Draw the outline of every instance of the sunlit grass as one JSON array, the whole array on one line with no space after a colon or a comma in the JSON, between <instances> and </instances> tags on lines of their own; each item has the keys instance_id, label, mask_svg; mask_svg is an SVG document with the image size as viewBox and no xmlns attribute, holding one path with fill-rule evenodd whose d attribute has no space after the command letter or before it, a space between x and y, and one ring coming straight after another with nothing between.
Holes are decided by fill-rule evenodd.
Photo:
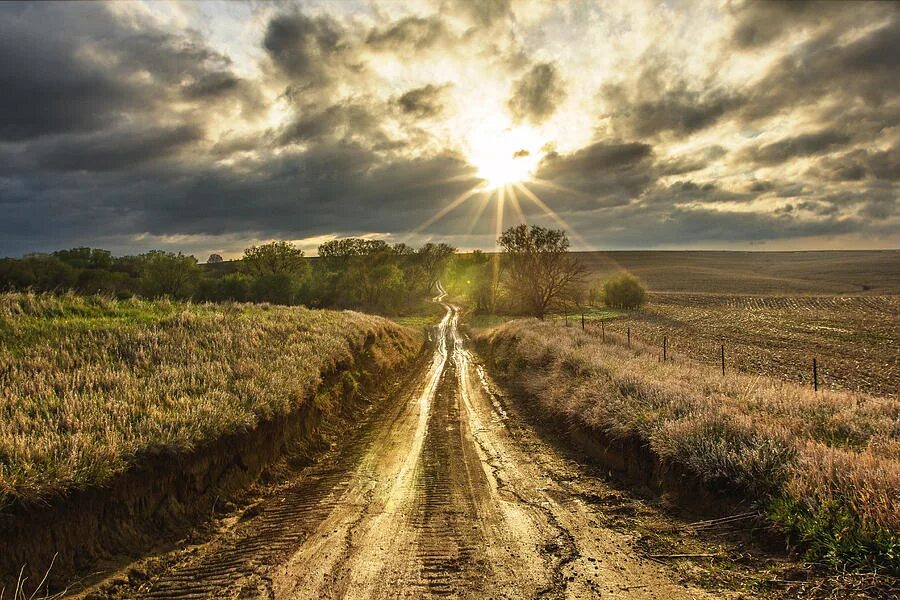
<instances>
[{"instance_id":1,"label":"sunlit grass","mask_svg":"<svg viewBox=\"0 0 900 600\"><path fill-rule=\"evenodd\" d=\"M565 328L556 323L519 320L482 333L479 340L490 345L494 365L540 404L543 410L595 430L610 439L637 440L649 446L661 461L679 465L714 487L741 494L758 503L775 520L791 528L815 556L837 564L899 572L900 492L900 404L894 400L850 392L820 391L777 379L738 373L722 376L717 369L687 360L659 362L656 350L636 343L629 349L618 336L609 335L603 344L595 331L584 333L577 327Z\"/></svg>"},{"instance_id":2,"label":"sunlit grass","mask_svg":"<svg viewBox=\"0 0 900 600\"><path fill-rule=\"evenodd\" d=\"M341 312L247 304L203 305L165 301L115 300L91 297L16 294L0 296L0 506L13 500L32 501L71 489L97 484L126 469L143 455L166 451L186 451L228 433L252 429L259 422L290 411L312 397L324 374L359 360L359 351L374 340L367 353L376 366L392 366L419 347L421 335L382 318L348 311Z\"/></svg>"}]
</instances>

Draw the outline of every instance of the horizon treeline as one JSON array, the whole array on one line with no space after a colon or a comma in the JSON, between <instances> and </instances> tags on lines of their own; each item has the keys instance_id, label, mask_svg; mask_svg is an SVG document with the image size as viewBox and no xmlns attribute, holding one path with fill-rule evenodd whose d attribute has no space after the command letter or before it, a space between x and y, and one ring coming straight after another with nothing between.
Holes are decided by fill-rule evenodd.
<instances>
[{"instance_id":1,"label":"horizon treeline","mask_svg":"<svg viewBox=\"0 0 900 600\"><path fill-rule=\"evenodd\" d=\"M201 265L193 255L153 250L142 254L118 257L104 249L84 247L0 259L0 291L69 292L87 295L99 294L119 298L138 296L146 298L168 298L201 302L246 301L328 308L351 308L375 311L397 311L413 306L425 298L444 271L456 249L446 244L426 244L420 248L374 240L348 238L328 242L319 246L319 258L307 258L301 249L287 242L273 242L247 248L241 259L225 262L214 254L207 263Z\"/></svg>"}]
</instances>

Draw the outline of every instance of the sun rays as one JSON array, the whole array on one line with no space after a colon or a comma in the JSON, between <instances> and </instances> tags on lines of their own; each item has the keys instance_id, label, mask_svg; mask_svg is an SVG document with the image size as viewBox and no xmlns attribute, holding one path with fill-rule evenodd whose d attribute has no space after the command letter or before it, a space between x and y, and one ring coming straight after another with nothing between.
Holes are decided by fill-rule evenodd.
<instances>
[{"instance_id":1,"label":"sun rays","mask_svg":"<svg viewBox=\"0 0 900 600\"><path fill-rule=\"evenodd\" d=\"M470 236L479 224L493 218L493 231L496 240L507 226L528 223L527 213L531 212L534 218L541 221L550 221L556 226L565 230L581 249L589 250L593 247L563 217L538 195L535 187L581 200L590 200L591 196L538 176L539 167L551 147L539 131L527 125L513 126L507 125L503 127L482 126L475 129L467 135L462 146L463 153L472 170L468 174L455 176L435 183L454 183L466 180L476 180L473 185L443 205L417 227L409 231L409 236L420 234L455 211L465 209L465 205L471 205L471 216L458 233ZM532 208L527 211L523 203Z\"/></svg>"}]
</instances>

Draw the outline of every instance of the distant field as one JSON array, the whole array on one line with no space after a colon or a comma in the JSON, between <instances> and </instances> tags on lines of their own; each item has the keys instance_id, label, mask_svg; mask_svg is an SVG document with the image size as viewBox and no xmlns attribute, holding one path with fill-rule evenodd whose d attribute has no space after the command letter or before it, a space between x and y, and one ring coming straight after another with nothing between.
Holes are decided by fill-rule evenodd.
<instances>
[{"instance_id":1,"label":"distant field","mask_svg":"<svg viewBox=\"0 0 900 600\"><path fill-rule=\"evenodd\" d=\"M814 356L818 361L820 387L861 391L895 398L900 396L900 296L845 296L823 297L791 296L787 297L662 293L653 293L647 306L641 311L624 314L606 325L607 333L624 335L628 326L636 340L661 348L663 336L667 336L669 354L679 360L686 357L710 364L718 364L721 344L726 346L726 368L774 376L811 385L811 363Z\"/></svg>"},{"instance_id":2,"label":"distant field","mask_svg":"<svg viewBox=\"0 0 900 600\"><path fill-rule=\"evenodd\" d=\"M758 252L678 251L627 251L578 253L579 257L591 272L591 279L606 279L624 269L641 279L651 291L729 294L900 294L900 250L881 251Z\"/></svg>"},{"instance_id":3,"label":"distant field","mask_svg":"<svg viewBox=\"0 0 900 600\"><path fill-rule=\"evenodd\" d=\"M377 367L391 367L418 349L421 340L416 332L378 317L358 313L246 304L202 305L167 301L115 300L94 297L0 294L0 510L11 501L36 501L77 488L97 485L134 464L143 455L163 451L186 451L230 433L251 430L260 422L292 411L314 395L323 377L340 365L352 364L364 349Z\"/></svg>"}]
</instances>

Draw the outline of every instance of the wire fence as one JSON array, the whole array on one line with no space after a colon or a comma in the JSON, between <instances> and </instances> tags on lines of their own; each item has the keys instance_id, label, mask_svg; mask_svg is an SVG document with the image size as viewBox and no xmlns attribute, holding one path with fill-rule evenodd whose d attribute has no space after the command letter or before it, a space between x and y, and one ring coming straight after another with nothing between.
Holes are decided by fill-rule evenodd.
<instances>
[{"instance_id":1,"label":"wire fence","mask_svg":"<svg viewBox=\"0 0 900 600\"><path fill-rule=\"evenodd\" d=\"M562 321L565 327L578 327L583 331L588 332L594 330L602 343L611 343L625 346L645 352L656 354L661 362L666 362L674 360L668 334L663 334L660 341L659 336L654 341L640 340L636 328L634 332L631 325L626 325L624 333L609 329L605 320L586 319L583 312L579 319L577 315L570 318L567 314ZM816 356L811 356L809 379L804 379L817 393L820 386L820 365ZM724 377L729 366L727 360L726 343L719 343L716 354L718 358L717 365ZM735 371L746 371L735 367Z\"/></svg>"}]
</instances>

